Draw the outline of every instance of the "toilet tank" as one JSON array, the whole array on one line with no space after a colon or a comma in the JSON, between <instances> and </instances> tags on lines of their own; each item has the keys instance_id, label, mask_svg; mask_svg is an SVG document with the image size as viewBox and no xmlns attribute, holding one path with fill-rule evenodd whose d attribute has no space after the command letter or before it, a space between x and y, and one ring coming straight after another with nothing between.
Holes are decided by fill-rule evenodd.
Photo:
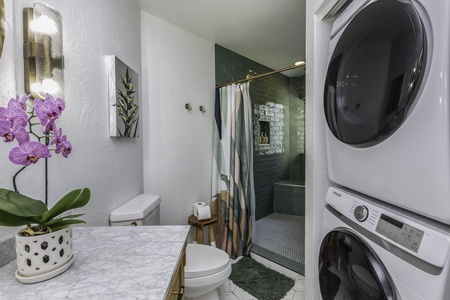
<instances>
[{"instance_id":1,"label":"toilet tank","mask_svg":"<svg viewBox=\"0 0 450 300\"><path fill-rule=\"evenodd\" d=\"M110 226L136 225L140 226L143 225L160 225L160 204L161 200L159 196L155 195L147 194L140 194L125 203L110 213Z\"/></svg>"}]
</instances>

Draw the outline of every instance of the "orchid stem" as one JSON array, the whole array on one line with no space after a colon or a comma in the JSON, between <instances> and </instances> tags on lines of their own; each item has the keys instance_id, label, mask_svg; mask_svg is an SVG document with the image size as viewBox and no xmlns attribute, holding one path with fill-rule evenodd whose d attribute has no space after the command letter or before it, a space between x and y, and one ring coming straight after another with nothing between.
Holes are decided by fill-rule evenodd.
<instances>
[{"instance_id":1,"label":"orchid stem","mask_svg":"<svg viewBox=\"0 0 450 300\"><path fill-rule=\"evenodd\" d=\"M18 193L19 193L18 188L17 190L16 180L16 176L27 167L22 167L18 172L17 171L13 177L13 183L14 191Z\"/></svg>"},{"instance_id":2,"label":"orchid stem","mask_svg":"<svg viewBox=\"0 0 450 300\"><path fill-rule=\"evenodd\" d=\"M49 159L45 158L45 204L48 208L48 160ZM47 147L49 144L49 139L48 134L45 138L45 143Z\"/></svg>"}]
</instances>

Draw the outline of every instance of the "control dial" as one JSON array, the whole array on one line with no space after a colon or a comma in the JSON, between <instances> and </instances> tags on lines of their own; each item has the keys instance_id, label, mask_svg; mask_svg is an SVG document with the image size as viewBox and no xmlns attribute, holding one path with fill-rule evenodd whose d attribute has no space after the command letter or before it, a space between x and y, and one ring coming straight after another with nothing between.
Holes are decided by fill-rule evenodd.
<instances>
[{"instance_id":1,"label":"control dial","mask_svg":"<svg viewBox=\"0 0 450 300\"><path fill-rule=\"evenodd\" d=\"M354 216L357 220L361 222L365 221L368 217L369 213L369 211L367 207L363 205L360 205L356 207L354 211Z\"/></svg>"}]
</instances>

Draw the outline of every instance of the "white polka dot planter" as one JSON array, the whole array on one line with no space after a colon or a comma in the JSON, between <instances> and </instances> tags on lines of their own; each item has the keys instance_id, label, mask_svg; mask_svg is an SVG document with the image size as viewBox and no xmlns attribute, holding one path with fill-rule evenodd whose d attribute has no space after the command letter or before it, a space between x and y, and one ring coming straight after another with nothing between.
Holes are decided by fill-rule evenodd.
<instances>
[{"instance_id":1,"label":"white polka dot planter","mask_svg":"<svg viewBox=\"0 0 450 300\"><path fill-rule=\"evenodd\" d=\"M72 229L70 226L48 234L36 236L26 237L16 234L15 238L16 244L16 252L18 269L16 274L16 278L24 282L36 282L48 279L60 274L69 268L73 260L72 245ZM23 280L20 278L26 278Z\"/></svg>"}]
</instances>

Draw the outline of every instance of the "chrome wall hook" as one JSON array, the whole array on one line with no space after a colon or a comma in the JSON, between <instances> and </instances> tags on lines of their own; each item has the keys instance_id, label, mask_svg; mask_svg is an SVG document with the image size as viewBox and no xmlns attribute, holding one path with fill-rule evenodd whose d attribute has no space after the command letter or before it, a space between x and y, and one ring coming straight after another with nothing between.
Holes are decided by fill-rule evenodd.
<instances>
[{"instance_id":1,"label":"chrome wall hook","mask_svg":"<svg viewBox=\"0 0 450 300\"><path fill-rule=\"evenodd\" d=\"M185 107L188 111L191 111L192 110L192 106L188 103L187 104L186 102Z\"/></svg>"},{"instance_id":2,"label":"chrome wall hook","mask_svg":"<svg viewBox=\"0 0 450 300\"><path fill-rule=\"evenodd\" d=\"M203 113L207 112L206 111L205 107L203 106L199 106L199 110Z\"/></svg>"}]
</instances>

